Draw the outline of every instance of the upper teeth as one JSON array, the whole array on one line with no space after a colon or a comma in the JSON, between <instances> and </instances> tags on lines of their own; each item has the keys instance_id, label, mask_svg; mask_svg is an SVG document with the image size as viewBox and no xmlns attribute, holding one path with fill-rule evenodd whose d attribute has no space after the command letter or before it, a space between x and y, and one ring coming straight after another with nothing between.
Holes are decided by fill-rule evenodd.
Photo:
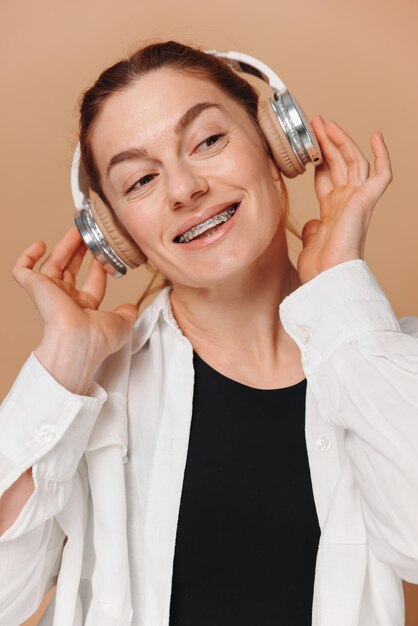
<instances>
[{"instance_id":1,"label":"upper teeth","mask_svg":"<svg viewBox=\"0 0 418 626\"><path fill-rule=\"evenodd\" d=\"M174 241L179 243L188 242L202 233L220 223L228 221L234 214L238 206L238 202L229 207L225 211L210 218L204 222L195 226L181 235L176 237Z\"/></svg>"}]
</instances>

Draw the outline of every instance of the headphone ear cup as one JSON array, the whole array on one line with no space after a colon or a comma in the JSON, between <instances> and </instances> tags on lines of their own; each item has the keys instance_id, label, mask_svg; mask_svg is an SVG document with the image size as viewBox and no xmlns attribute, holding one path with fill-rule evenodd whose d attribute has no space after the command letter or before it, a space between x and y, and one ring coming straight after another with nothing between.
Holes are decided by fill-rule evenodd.
<instances>
[{"instance_id":1,"label":"headphone ear cup","mask_svg":"<svg viewBox=\"0 0 418 626\"><path fill-rule=\"evenodd\" d=\"M90 207L95 221L103 235L112 249L120 259L129 267L133 269L144 263L147 259L138 246L130 236L121 226L111 210L109 208L95 192L90 191L89 195Z\"/></svg>"},{"instance_id":2,"label":"headphone ear cup","mask_svg":"<svg viewBox=\"0 0 418 626\"><path fill-rule=\"evenodd\" d=\"M283 130L277 115L270 102L274 96L272 88L263 80L251 74L246 73L243 78L254 87L259 94L258 111L258 121L270 147L273 157L277 165L283 174L292 179L306 170L301 164Z\"/></svg>"},{"instance_id":3,"label":"headphone ear cup","mask_svg":"<svg viewBox=\"0 0 418 626\"><path fill-rule=\"evenodd\" d=\"M289 178L293 178L305 171L298 160L286 137L282 129L275 113L269 101L259 101L258 118L261 127L270 147L275 161L283 174Z\"/></svg>"}]
</instances>

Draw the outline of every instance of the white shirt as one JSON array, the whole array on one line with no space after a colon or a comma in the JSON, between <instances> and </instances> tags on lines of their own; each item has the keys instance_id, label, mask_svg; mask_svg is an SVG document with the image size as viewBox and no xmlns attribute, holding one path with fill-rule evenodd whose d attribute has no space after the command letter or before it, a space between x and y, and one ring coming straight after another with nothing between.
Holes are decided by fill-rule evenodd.
<instances>
[{"instance_id":1,"label":"white shirt","mask_svg":"<svg viewBox=\"0 0 418 626\"><path fill-rule=\"evenodd\" d=\"M166 287L139 318L129 343L105 361L87 398L71 393L56 382L31 354L4 403L0 414L0 493L6 489L31 465L36 489L16 521L0 538L0 626L17 626L36 610L46 590L57 583L56 595L40 624L51 626L168 626L175 539L192 413L194 375L192 346L174 320ZM353 260L333 267L297 289L280 306L281 323L300 348L306 379L306 439L315 503L322 532L316 565L312 625L317 626L401 626L404 622L401 577L418 584L418 318L408 316L399 321L364 260ZM278 449L289 444L284 440L277 442Z\"/></svg>"}]
</instances>

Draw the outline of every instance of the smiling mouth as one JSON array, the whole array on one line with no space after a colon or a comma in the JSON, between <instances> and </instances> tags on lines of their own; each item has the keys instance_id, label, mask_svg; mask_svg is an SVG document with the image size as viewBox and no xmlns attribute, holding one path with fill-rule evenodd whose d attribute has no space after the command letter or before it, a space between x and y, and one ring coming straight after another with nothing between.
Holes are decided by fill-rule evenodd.
<instances>
[{"instance_id":1,"label":"smiling mouth","mask_svg":"<svg viewBox=\"0 0 418 626\"><path fill-rule=\"evenodd\" d=\"M207 237L214 233L224 223L230 220L234 215L240 203L236 203L232 204L226 209L220 213L210 218L204 222L195 226L182 234L174 238L174 242L179 243L187 243L195 239L200 238Z\"/></svg>"}]
</instances>

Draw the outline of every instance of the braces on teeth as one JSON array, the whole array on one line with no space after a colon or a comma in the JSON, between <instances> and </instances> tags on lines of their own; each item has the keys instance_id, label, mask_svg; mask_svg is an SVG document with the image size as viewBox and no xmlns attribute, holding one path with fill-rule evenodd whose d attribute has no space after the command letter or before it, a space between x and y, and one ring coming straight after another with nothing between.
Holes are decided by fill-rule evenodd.
<instances>
[{"instance_id":1,"label":"braces on teeth","mask_svg":"<svg viewBox=\"0 0 418 626\"><path fill-rule=\"evenodd\" d=\"M238 203L236 203L230 207L230 208L219 214L207 220L203 223L199 224L183 234L175 238L174 242L181 243L188 242L196 236L201 234L210 228L221 223L229 220L233 216L237 209Z\"/></svg>"}]
</instances>

